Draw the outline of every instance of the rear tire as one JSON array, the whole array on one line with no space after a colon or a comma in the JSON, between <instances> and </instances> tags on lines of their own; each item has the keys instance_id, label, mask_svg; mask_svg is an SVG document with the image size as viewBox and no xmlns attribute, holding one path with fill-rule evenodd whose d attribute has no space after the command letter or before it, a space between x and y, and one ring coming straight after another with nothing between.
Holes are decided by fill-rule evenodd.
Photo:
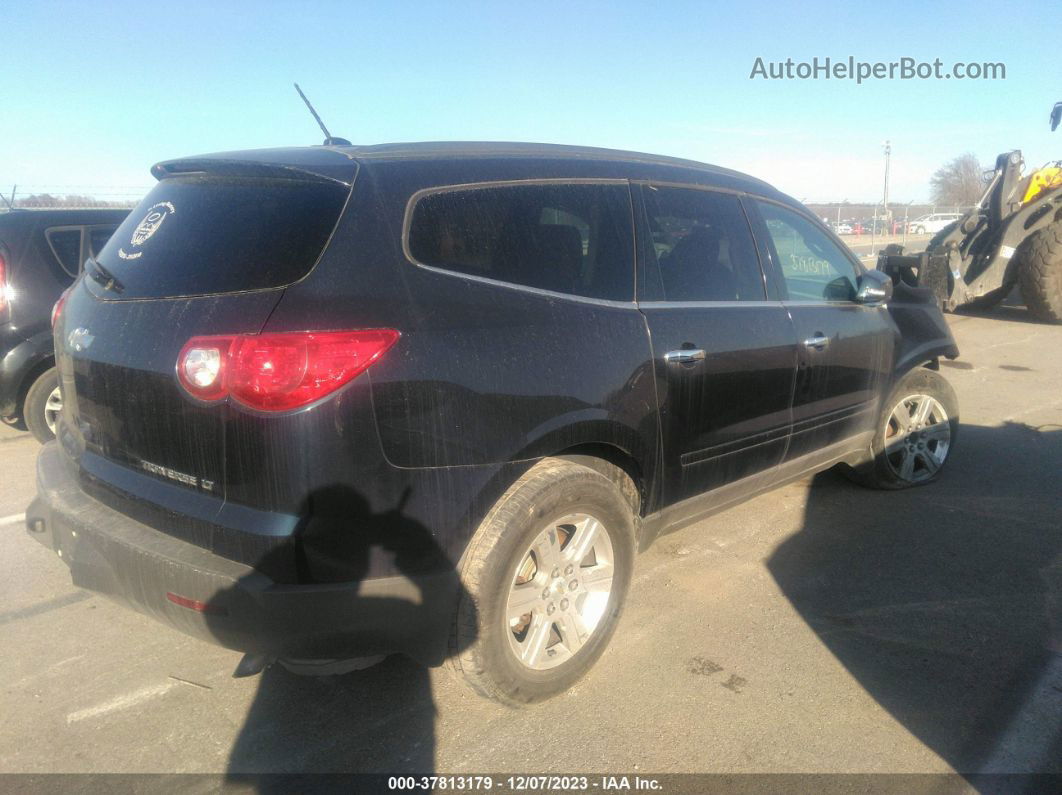
<instances>
[{"instance_id":1,"label":"rear tire","mask_svg":"<svg viewBox=\"0 0 1062 795\"><path fill-rule=\"evenodd\" d=\"M1030 313L1040 320L1053 323L1062 323L1062 220L1058 220L1030 236L1021 246L1018 266L1022 297Z\"/></svg>"},{"instance_id":2,"label":"rear tire","mask_svg":"<svg viewBox=\"0 0 1062 795\"><path fill-rule=\"evenodd\" d=\"M954 390L946 380L934 371L922 368L910 372L901 379L886 400L872 444L873 459L859 466L844 470L851 480L870 488L894 490L929 484L938 478L953 449L958 429L958 402Z\"/></svg>"},{"instance_id":3,"label":"rear tire","mask_svg":"<svg viewBox=\"0 0 1062 795\"><path fill-rule=\"evenodd\" d=\"M28 430L42 444L55 438L55 424L58 420L58 413L61 409L62 401L56 368L52 367L47 370L36 379L27 392L23 405L23 418Z\"/></svg>"},{"instance_id":4,"label":"rear tire","mask_svg":"<svg viewBox=\"0 0 1062 795\"><path fill-rule=\"evenodd\" d=\"M607 645L617 625L630 582L635 548L635 517L620 485L626 475L616 467L615 477L561 458L544 458L509 488L476 530L460 570L465 591L452 629L450 666L480 695L515 706L540 701L566 690L589 670Z\"/></svg>"}]
</instances>

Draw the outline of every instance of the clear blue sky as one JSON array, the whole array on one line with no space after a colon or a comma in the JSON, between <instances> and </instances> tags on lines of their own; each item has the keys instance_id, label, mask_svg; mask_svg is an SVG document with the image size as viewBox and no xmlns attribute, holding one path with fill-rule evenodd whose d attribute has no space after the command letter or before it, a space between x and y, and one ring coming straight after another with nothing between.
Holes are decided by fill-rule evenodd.
<instances>
[{"instance_id":1,"label":"clear blue sky","mask_svg":"<svg viewBox=\"0 0 1062 795\"><path fill-rule=\"evenodd\" d=\"M940 163L969 150L988 166L1002 150L1022 148L1031 164L1062 157L1062 132L1048 133L1049 106L1062 98L1062 73L1053 36L1062 30L1062 2L1030 0L1010 10L990 2L763 2L631 3L535 2L369 3L347 2L58 2L8 0L0 8L4 66L0 78L0 191L14 184L62 192L150 185L149 166L157 160L208 151L318 143L321 135L290 84L300 81L333 133L360 143L419 140L520 140L598 145L689 157L751 172L808 201L880 197L883 140L893 142L893 200L922 200L928 195L928 176ZM1007 78L1000 81L750 81L753 61L853 57L864 61L895 60L1004 62Z\"/></svg>"}]
</instances>

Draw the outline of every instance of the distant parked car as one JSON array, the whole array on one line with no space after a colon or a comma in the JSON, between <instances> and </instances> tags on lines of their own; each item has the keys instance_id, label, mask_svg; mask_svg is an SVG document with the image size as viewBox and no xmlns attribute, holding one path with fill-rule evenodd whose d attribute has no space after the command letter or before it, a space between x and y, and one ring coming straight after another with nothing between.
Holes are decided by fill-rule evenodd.
<instances>
[{"instance_id":1,"label":"distant parked car","mask_svg":"<svg viewBox=\"0 0 1062 795\"><path fill-rule=\"evenodd\" d=\"M938 232L946 226L958 220L962 217L962 213L935 213L923 216L913 221L908 224L908 233L913 234L934 234Z\"/></svg>"},{"instance_id":2,"label":"distant parked car","mask_svg":"<svg viewBox=\"0 0 1062 795\"><path fill-rule=\"evenodd\" d=\"M53 438L55 421L61 407L61 398L55 369L50 317L53 306L62 293L77 277L86 258L95 256L127 214L127 210L74 210L70 209L24 210L19 209L0 214L0 417L10 423L24 422L29 431L42 443Z\"/></svg>"},{"instance_id":3,"label":"distant parked car","mask_svg":"<svg viewBox=\"0 0 1062 795\"><path fill-rule=\"evenodd\" d=\"M852 234L853 230L851 225L847 222L840 222L833 225L834 230L837 234L842 235Z\"/></svg>"},{"instance_id":4,"label":"distant parked car","mask_svg":"<svg viewBox=\"0 0 1062 795\"><path fill-rule=\"evenodd\" d=\"M863 234L886 234L889 228L889 224L887 220L883 218L868 218L859 222Z\"/></svg>"}]
</instances>

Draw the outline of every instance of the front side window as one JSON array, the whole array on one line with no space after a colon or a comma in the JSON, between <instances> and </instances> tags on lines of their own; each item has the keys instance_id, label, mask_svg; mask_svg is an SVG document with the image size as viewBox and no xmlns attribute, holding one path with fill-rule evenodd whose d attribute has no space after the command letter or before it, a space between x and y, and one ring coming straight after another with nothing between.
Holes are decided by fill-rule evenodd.
<instances>
[{"instance_id":1,"label":"front side window","mask_svg":"<svg viewBox=\"0 0 1062 795\"><path fill-rule=\"evenodd\" d=\"M423 196L413 207L408 236L409 252L415 263L561 293L600 299L632 301L634 288L633 237L629 192L625 184L538 184L490 186L440 191Z\"/></svg>"},{"instance_id":2,"label":"front side window","mask_svg":"<svg viewBox=\"0 0 1062 795\"><path fill-rule=\"evenodd\" d=\"M856 292L857 271L851 261L826 233L809 220L797 213L772 203L757 201L757 205L764 220L791 300L820 302L853 300Z\"/></svg>"},{"instance_id":3,"label":"front side window","mask_svg":"<svg viewBox=\"0 0 1062 795\"><path fill-rule=\"evenodd\" d=\"M732 195L695 189L650 186L644 191L647 216L660 283L660 291L666 301L735 301L764 300L765 296L760 268L749 226L738 198Z\"/></svg>"}]
</instances>

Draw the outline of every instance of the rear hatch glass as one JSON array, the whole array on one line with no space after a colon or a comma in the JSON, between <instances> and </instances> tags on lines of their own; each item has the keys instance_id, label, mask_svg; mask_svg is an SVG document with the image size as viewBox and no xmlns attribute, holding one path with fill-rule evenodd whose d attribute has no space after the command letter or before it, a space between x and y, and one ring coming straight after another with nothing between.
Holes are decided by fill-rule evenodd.
<instances>
[{"instance_id":1,"label":"rear hatch glass","mask_svg":"<svg viewBox=\"0 0 1062 795\"><path fill-rule=\"evenodd\" d=\"M68 298L57 326L57 357L64 398L62 427L79 448L83 485L115 508L170 533L206 547L221 542L212 528L175 514L172 506L130 480L156 479L175 489L199 493L188 506L225 499L230 408L224 404L200 405L181 390L175 374L180 349L191 337L260 332L287 285L307 275L326 248L351 188L330 181L195 175L163 178L100 251L97 265L90 260L82 281L87 290L75 289Z\"/></svg>"},{"instance_id":2,"label":"rear hatch glass","mask_svg":"<svg viewBox=\"0 0 1062 795\"><path fill-rule=\"evenodd\" d=\"M311 270L330 237L351 188L331 181L291 180L194 174L162 179L118 229L96 258L101 268L89 268L89 276L107 292L93 291L108 299L133 299L189 297L277 288L299 280Z\"/></svg>"}]
</instances>

